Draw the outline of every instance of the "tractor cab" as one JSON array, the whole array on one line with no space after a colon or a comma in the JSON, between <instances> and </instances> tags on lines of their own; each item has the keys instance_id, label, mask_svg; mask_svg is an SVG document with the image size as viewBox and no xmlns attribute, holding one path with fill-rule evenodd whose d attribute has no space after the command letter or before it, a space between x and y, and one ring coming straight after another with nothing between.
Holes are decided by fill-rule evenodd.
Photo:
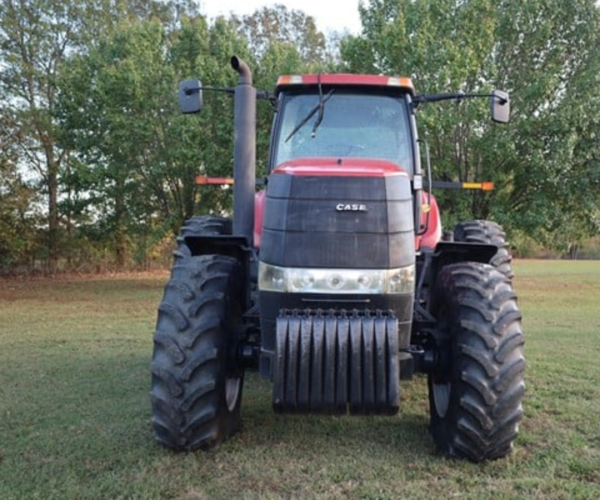
<instances>
[{"instance_id":1,"label":"tractor cab","mask_svg":"<svg viewBox=\"0 0 600 500\"><path fill-rule=\"evenodd\" d=\"M270 158L270 170L287 162L299 158L331 158L341 161L352 158L384 160L394 163L401 169L409 174L414 172L415 158L414 138L415 134L411 120L411 99L414 95L413 83L407 78L339 74L335 75L297 75L280 77L276 87L277 107L278 111L272 135Z\"/></svg>"}]
</instances>

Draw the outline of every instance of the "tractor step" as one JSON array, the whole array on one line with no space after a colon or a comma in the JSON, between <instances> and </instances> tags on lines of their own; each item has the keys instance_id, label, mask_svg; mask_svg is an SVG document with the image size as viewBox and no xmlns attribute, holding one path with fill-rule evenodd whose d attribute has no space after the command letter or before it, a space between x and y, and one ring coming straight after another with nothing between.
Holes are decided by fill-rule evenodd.
<instances>
[{"instance_id":1,"label":"tractor step","mask_svg":"<svg viewBox=\"0 0 600 500\"><path fill-rule=\"evenodd\" d=\"M393 314L367 310L346 312L342 311L309 311L282 311L276 322L276 348L273 395L273 409L279 413L364 414L396 414L399 407L399 359L398 322Z\"/></svg>"}]
</instances>

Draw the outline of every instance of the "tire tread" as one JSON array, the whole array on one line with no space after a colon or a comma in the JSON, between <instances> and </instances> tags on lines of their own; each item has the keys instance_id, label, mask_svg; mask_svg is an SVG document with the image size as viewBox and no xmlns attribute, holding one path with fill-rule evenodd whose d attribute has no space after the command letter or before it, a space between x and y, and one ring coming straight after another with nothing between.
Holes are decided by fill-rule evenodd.
<instances>
[{"instance_id":1,"label":"tire tread","mask_svg":"<svg viewBox=\"0 0 600 500\"><path fill-rule=\"evenodd\" d=\"M498 270L489 265L470 262L447 265L440 272L432 298L434 311L439 315L449 315L447 326L450 343L450 366L447 372L430 375L431 428L435 442L441 450L452 456L468 459L475 462L503 457L509 452L518 433L518 425L523 413L522 400L524 393L524 373L526 364L523 354L524 338L520 325L521 318L510 280ZM451 383L449 407L445 415L438 415L434 401L433 383Z\"/></svg>"}]
</instances>

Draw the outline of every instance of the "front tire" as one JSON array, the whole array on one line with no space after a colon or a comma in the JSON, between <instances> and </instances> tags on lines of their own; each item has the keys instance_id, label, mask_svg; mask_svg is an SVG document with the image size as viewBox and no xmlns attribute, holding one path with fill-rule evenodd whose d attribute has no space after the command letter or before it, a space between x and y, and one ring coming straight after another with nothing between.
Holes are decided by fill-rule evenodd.
<instances>
[{"instance_id":1,"label":"front tire","mask_svg":"<svg viewBox=\"0 0 600 500\"><path fill-rule=\"evenodd\" d=\"M173 267L171 278L166 286L163 300L159 307L152 362L152 386L150 394L152 406L152 423L157 441L167 447L182 451L213 447L233 434L240 426L240 406L244 373L235 367L235 355L242 330L241 315L241 267L235 259L215 254L178 260Z\"/></svg>"},{"instance_id":2,"label":"front tire","mask_svg":"<svg viewBox=\"0 0 600 500\"><path fill-rule=\"evenodd\" d=\"M439 345L441 368L428 376L431 422L431 431L438 448L448 455L477 462L504 457L511 451L523 412L522 407L525 362L523 354L524 337L521 328L520 315L510 281L490 265L469 262L445 266L439 273L432 298L432 310L446 339Z\"/></svg>"}]
</instances>

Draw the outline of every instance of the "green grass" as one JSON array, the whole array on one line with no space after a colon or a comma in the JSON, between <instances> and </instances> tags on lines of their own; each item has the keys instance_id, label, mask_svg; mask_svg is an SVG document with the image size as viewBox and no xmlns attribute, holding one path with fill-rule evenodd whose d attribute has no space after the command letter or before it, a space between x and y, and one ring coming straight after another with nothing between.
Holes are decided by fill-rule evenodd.
<instances>
[{"instance_id":1,"label":"green grass","mask_svg":"<svg viewBox=\"0 0 600 500\"><path fill-rule=\"evenodd\" d=\"M244 430L216 450L178 455L155 445L149 421L149 369L155 313L167 275L118 277L107 279L40 281L0 281L0 499L170 498L179 499L270 499L287 498L310 499L486 498L585 499L600 498L600 262L524 261L517 263L515 284L523 313L528 366L525 415L514 453L506 459L479 465L447 459L437 454L429 435L426 383L421 376L403 386L403 405L399 417L279 417L270 412L270 384L251 373L247 378L242 410Z\"/></svg>"}]
</instances>

